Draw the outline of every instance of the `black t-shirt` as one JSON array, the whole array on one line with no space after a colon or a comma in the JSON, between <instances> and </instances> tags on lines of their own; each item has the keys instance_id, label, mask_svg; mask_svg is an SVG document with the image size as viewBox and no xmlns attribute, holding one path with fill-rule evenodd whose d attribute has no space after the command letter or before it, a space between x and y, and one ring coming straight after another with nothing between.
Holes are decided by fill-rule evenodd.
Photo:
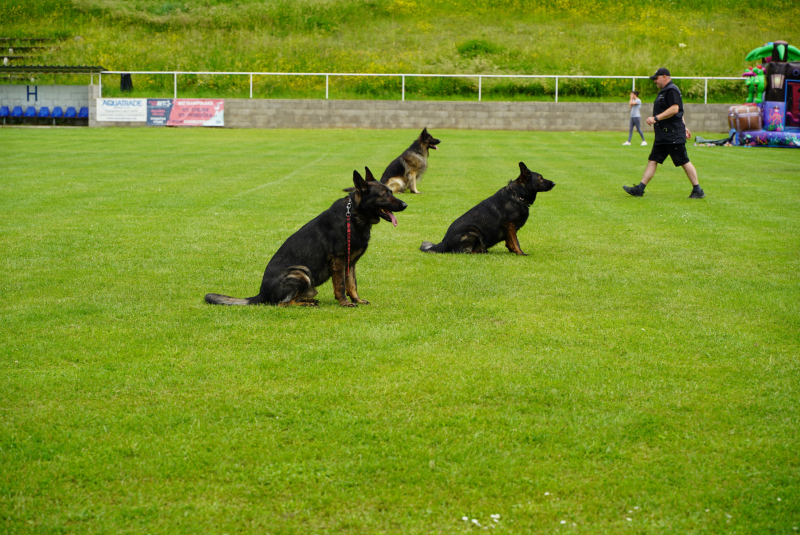
<instances>
[{"instance_id":1,"label":"black t-shirt","mask_svg":"<svg viewBox=\"0 0 800 535\"><path fill-rule=\"evenodd\" d=\"M679 89L670 81L659 93L654 103L653 110L653 116L659 115L674 105L679 105L679 112L675 115L667 119L662 120L654 125L655 138L654 145L665 144L685 144L686 140L685 133L685 126L683 120L683 108L682 97Z\"/></svg>"}]
</instances>

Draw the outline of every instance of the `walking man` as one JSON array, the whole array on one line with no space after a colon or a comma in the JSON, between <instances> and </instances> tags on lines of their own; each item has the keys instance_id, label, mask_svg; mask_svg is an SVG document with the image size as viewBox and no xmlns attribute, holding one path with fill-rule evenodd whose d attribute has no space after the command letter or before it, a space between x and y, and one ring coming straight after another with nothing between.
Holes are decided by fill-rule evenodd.
<instances>
[{"instance_id":1,"label":"walking man","mask_svg":"<svg viewBox=\"0 0 800 535\"><path fill-rule=\"evenodd\" d=\"M654 81L660 90L656 98L653 108L653 116L646 119L646 124L654 126L655 140L641 182L635 186L623 186L624 190L629 194L636 197L642 197L646 186L655 174L657 169L657 165L663 163L669 155L676 167L681 165L693 187L689 198L694 199L704 198L705 194L699 185L696 169L690 161L686 149L686 140L691 139L691 133L685 125L683 118L683 103L680 91L671 80L670 72L664 67L658 69L650 79Z\"/></svg>"}]
</instances>

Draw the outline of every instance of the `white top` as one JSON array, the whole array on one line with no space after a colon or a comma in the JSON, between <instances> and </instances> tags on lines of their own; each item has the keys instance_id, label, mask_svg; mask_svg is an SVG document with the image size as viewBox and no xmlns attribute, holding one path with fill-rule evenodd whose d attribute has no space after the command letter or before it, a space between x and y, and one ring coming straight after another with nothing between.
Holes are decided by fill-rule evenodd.
<instances>
[{"instance_id":1,"label":"white top","mask_svg":"<svg viewBox=\"0 0 800 535\"><path fill-rule=\"evenodd\" d=\"M637 98L636 98L634 102L636 103L630 108L630 117L634 118L637 117L641 117L641 111L640 113L642 103L641 99Z\"/></svg>"}]
</instances>

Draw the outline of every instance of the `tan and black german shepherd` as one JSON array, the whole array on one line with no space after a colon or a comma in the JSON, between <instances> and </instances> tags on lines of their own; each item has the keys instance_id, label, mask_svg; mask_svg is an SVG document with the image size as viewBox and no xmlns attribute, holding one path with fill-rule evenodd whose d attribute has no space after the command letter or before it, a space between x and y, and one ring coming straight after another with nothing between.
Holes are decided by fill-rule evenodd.
<instances>
[{"instance_id":1,"label":"tan and black german shepherd","mask_svg":"<svg viewBox=\"0 0 800 535\"><path fill-rule=\"evenodd\" d=\"M398 225L394 212L402 211L407 207L406 203L394 197L390 189L376 180L367 167L366 180L355 170L353 174L354 187L346 197L338 200L327 210L305 225L286 240L269 262L265 270L259 294L253 297L243 299L208 293L204 299L210 304L233 305L251 305L260 304L318 306L316 287L332 279L334 295L340 305L349 307L369 303L360 298L357 292L355 265L367 249L370 238L371 227L382 219ZM350 233L347 220L348 211L350 216ZM350 297L352 303L347 301L346 295Z\"/></svg>"},{"instance_id":2,"label":"tan and black german shepherd","mask_svg":"<svg viewBox=\"0 0 800 535\"><path fill-rule=\"evenodd\" d=\"M385 184L396 194L410 190L413 193L420 193L417 188L417 182L420 181L427 168L429 149L436 150L440 140L434 138L427 131L425 127L416 141L397 158L391 162L382 175L381 183Z\"/></svg>"},{"instance_id":3,"label":"tan and black german shepherd","mask_svg":"<svg viewBox=\"0 0 800 535\"><path fill-rule=\"evenodd\" d=\"M517 179L511 181L492 196L484 200L457 219L450 225L441 243L435 244L425 241L420 248L423 252L452 253L487 253L489 248L504 240L509 251L521 255L525 255L520 246L516 233L526 222L529 216L529 208L534 202L538 192L548 192L555 186L554 182L544 179L540 174L528 170L524 163L519 162L520 174Z\"/></svg>"}]
</instances>

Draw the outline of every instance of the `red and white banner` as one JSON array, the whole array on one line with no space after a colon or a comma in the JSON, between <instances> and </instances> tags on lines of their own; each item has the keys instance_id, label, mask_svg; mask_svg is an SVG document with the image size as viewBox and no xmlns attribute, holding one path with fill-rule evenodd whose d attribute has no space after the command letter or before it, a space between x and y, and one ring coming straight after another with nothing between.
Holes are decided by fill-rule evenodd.
<instances>
[{"instance_id":1,"label":"red and white banner","mask_svg":"<svg viewBox=\"0 0 800 535\"><path fill-rule=\"evenodd\" d=\"M153 125L180 126L224 126L224 100L220 99L148 99L147 106L147 114L148 124Z\"/></svg>"}]
</instances>

